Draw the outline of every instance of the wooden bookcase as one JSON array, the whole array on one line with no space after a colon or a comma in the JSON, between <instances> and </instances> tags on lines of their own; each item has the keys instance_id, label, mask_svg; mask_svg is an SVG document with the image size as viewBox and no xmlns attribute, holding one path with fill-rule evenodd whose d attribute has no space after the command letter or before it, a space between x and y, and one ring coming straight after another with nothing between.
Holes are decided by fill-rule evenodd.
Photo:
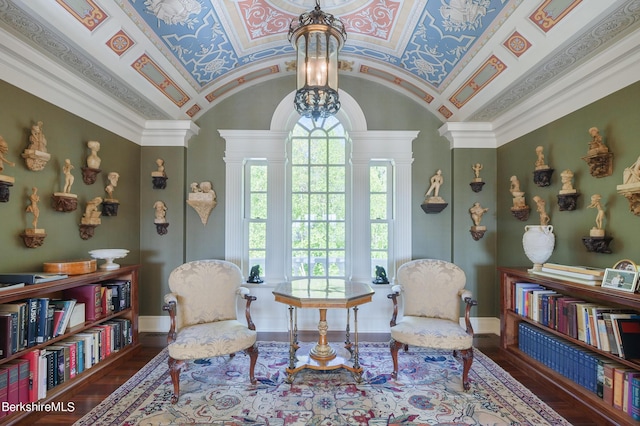
<instances>
[{"instance_id":1,"label":"wooden bookcase","mask_svg":"<svg viewBox=\"0 0 640 426\"><path fill-rule=\"evenodd\" d=\"M24 299L36 297L62 298L64 290L88 284L99 283L115 279L131 281L130 300L130 308L102 317L95 321L86 323L82 326L75 327L73 331L61 335L42 343L18 352L0 361L0 365L10 360L15 359L34 349L42 349L108 320L117 318L128 319L131 323L132 343L113 353L90 368L85 370L74 378L59 385L48 391L46 398L38 401L39 404L57 401L72 401L73 388L92 377L103 375L107 372L107 368L121 362L140 345L138 333L138 309L139 273L140 265L132 265L109 271L101 271L73 276L63 279L40 284L30 285L16 289L0 291L0 304L9 303ZM18 411L0 419L0 425L7 425L20 424L32 413L28 411Z\"/></svg>"},{"instance_id":2,"label":"wooden bookcase","mask_svg":"<svg viewBox=\"0 0 640 426\"><path fill-rule=\"evenodd\" d=\"M562 333L516 313L511 308L515 296L513 292L513 284L517 282L528 282L538 284L556 292L589 301L612 306L629 308L640 311L640 294L626 293L596 286L590 286L528 273L526 268L513 268L499 267L501 286L501 306L500 315L501 347L508 354L511 361L523 370L574 398L577 404L582 405L584 409L594 414L594 421L598 424L640 424L622 411L614 408L606 403L596 395L583 387L533 359L518 349L518 326L520 322L526 322L572 343L632 368L640 370L640 364L626 360Z\"/></svg>"}]
</instances>

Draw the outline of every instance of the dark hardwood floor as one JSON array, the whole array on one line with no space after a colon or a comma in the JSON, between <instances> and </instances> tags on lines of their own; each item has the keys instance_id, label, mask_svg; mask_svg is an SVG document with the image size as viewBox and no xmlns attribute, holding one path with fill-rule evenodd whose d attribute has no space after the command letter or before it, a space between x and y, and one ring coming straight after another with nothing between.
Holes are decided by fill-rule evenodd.
<instances>
[{"instance_id":1,"label":"dark hardwood floor","mask_svg":"<svg viewBox=\"0 0 640 426\"><path fill-rule=\"evenodd\" d=\"M40 425L70 425L87 413L138 371L142 367L166 346L166 333L141 333L140 338L142 345L130 358L117 365L102 377L74 389L74 394L69 396L68 400L74 402L75 409L74 413L34 413L19 424ZM501 351L499 345L499 337L492 334L477 335L475 339L475 346L519 381L573 425L578 426L595 425L603 423L597 423L589 413L579 407L574 401L545 384L537 381L513 365ZM287 340L286 334L260 333L259 340ZM360 336L361 341L388 341L388 334ZM308 337L301 333L300 340L304 340ZM329 335L329 341L341 341L339 338L335 340Z\"/></svg>"}]
</instances>

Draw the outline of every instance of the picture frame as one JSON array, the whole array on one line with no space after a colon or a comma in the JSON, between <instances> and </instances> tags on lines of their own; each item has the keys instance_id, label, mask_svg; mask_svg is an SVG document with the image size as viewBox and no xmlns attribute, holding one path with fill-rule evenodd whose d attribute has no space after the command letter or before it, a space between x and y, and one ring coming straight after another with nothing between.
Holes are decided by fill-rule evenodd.
<instances>
[{"instance_id":1,"label":"picture frame","mask_svg":"<svg viewBox=\"0 0 640 426\"><path fill-rule=\"evenodd\" d=\"M633 293L636 289L638 281L638 271L634 271L623 269L606 268L601 287L604 288L609 288L621 291Z\"/></svg>"},{"instance_id":2,"label":"picture frame","mask_svg":"<svg viewBox=\"0 0 640 426\"><path fill-rule=\"evenodd\" d=\"M613 266L613 269L622 270L634 271L638 271L638 267L637 267L636 263L631 260L627 259L623 259L619 261Z\"/></svg>"}]
</instances>

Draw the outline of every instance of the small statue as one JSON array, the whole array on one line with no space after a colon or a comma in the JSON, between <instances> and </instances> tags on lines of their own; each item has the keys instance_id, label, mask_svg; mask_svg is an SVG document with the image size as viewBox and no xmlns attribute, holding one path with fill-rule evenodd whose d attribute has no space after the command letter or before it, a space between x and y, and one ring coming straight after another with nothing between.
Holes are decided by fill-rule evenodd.
<instances>
[{"instance_id":1,"label":"small statue","mask_svg":"<svg viewBox=\"0 0 640 426\"><path fill-rule=\"evenodd\" d=\"M39 213L39 208L38 204L40 200L38 193L37 195L38 189L37 187L32 187L32 193L29 197L30 203L27 207L25 211L33 214L32 226L34 231L37 230L37 224L39 217L40 211Z\"/></svg>"},{"instance_id":2,"label":"small statue","mask_svg":"<svg viewBox=\"0 0 640 426\"><path fill-rule=\"evenodd\" d=\"M536 151L537 159L535 163L535 169L538 170L547 169L550 167L549 166L545 164L545 157L543 151L544 150L543 146L538 146L537 148L536 146Z\"/></svg>"},{"instance_id":3,"label":"small statue","mask_svg":"<svg viewBox=\"0 0 640 426\"><path fill-rule=\"evenodd\" d=\"M81 224L86 225L99 225L101 222L100 218L101 214L101 210L98 210L98 206L102 203L103 199L100 197L95 197L87 202L83 216L81 220Z\"/></svg>"},{"instance_id":4,"label":"small statue","mask_svg":"<svg viewBox=\"0 0 640 426\"><path fill-rule=\"evenodd\" d=\"M63 172L65 176L65 184L63 190L64 193L69 194L71 193L71 186L73 185L74 181L74 177L71 172L71 171L75 167L71 164L70 159L65 159L65 162L63 168Z\"/></svg>"},{"instance_id":5,"label":"small statue","mask_svg":"<svg viewBox=\"0 0 640 426\"><path fill-rule=\"evenodd\" d=\"M389 284L389 283L385 269L381 266L377 265L375 267L375 277L372 283L377 284Z\"/></svg>"},{"instance_id":6,"label":"small statue","mask_svg":"<svg viewBox=\"0 0 640 426\"><path fill-rule=\"evenodd\" d=\"M155 210L155 216L154 223L158 224L161 223L166 223L166 214L167 208L164 202L160 200L159 200L155 202L153 206Z\"/></svg>"},{"instance_id":7,"label":"small statue","mask_svg":"<svg viewBox=\"0 0 640 426\"><path fill-rule=\"evenodd\" d=\"M537 210L540 216L540 224L541 226L545 226L549 224L550 220L550 218L546 212L546 203L542 198L538 196L534 196L533 199L536 203L537 207Z\"/></svg>"},{"instance_id":8,"label":"small statue","mask_svg":"<svg viewBox=\"0 0 640 426\"><path fill-rule=\"evenodd\" d=\"M605 233L603 226L603 222L605 214L604 210L601 203L601 194L595 194L591 196L591 204L587 208L597 208L597 213L595 221L596 222L596 226L590 230L590 237L604 237Z\"/></svg>"},{"instance_id":9,"label":"small statue","mask_svg":"<svg viewBox=\"0 0 640 426\"><path fill-rule=\"evenodd\" d=\"M524 192L521 192L519 179L514 174L510 179L510 191L513 197L513 205L512 209L517 209L515 210L523 209L527 209L526 202L524 196Z\"/></svg>"},{"instance_id":10,"label":"small statue","mask_svg":"<svg viewBox=\"0 0 640 426\"><path fill-rule=\"evenodd\" d=\"M119 173L115 172L109 172L108 177L109 183L105 189L108 195L107 201L113 202L117 202L118 201L113 198L113 192L118 183L119 175Z\"/></svg>"},{"instance_id":11,"label":"small statue","mask_svg":"<svg viewBox=\"0 0 640 426\"><path fill-rule=\"evenodd\" d=\"M45 136L43 132L43 122L38 120L37 124L33 125L31 130L31 134L29 138L30 145L29 143L28 149L42 152L47 154L47 142Z\"/></svg>"},{"instance_id":12,"label":"small statue","mask_svg":"<svg viewBox=\"0 0 640 426\"><path fill-rule=\"evenodd\" d=\"M488 212L489 208L483 208L480 204L479 202L475 202L471 208L469 210L472 220L474 224L474 228L478 229L481 228L485 228L484 226L480 226L480 223L482 219L483 214L487 212Z\"/></svg>"},{"instance_id":13,"label":"small statue","mask_svg":"<svg viewBox=\"0 0 640 426\"><path fill-rule=\"evenodd\" d=\"M100 150L100 143L97 141L90 141L86 143L88 147L91 151L90 155L87 158L87 166L92 169L100 169L101 160L96 153Z\"/></svg>"},{"instance_id":14,"label":"small statue","mask_svg":"<svg viewBox=\"0 0 640 426\"><path fill-rule=\"evenodd\" d=\"M623 174L623 185L632 184L636 184L640 183L640 156L631 166L625 168Z\"/></svg>"},{"instance_id":15,"label":"small statue","mask_svg":"<svg viewBox=\"0 0 640 426\"><path fill-rule=\"evenodd\" d=\"M608 147L603 143L602 138L597 127L592 127L589 129L589 133L593 139L589 143L589 147L587 155L592 155L609 152Z\"/></svg>"},{"instance_id":16,"label":"small statue","mask_svg":"<svg viewBox=\"0 0 640 426\"><path fill-rule=\"evenodd\" d=\"M436 174L431 177L430 182L430 186L428 190L425 194L425 199L429 198L430 199L441 199L439 196L439 189L443 182L442 172L439 168L436 173ZM432 191L434 192L434 197L429 197Z\"/></svg>"},{"instance_id":17,"label":"small statue","mask_svg":"<svg viewBox=\"0 0 640 426\"><path fill-rule=\"evenodd\" d=\"M255 265L250 269L250 274L247 280L247 283L261 283L265 282L260 278L260 265Z\"/></svg>"},{"instance_id":18,"label":"small statue","mask_svg":"<svg viewBox=\"0 0 640 426\"><path fill-rule=\"evenodd\" d=\"M6 142L2 136L0 136L0 174L4 169L4 165L5 163L13 167L15 166L15 163L10 161L5 158L5 155L7 155L9 150L7 142Z\"/></svg>"},{"instance_id":19,"label":"small statue","mask_svg":"<svg viewBox=\"0 0 640 426\"><path fill-rule=\"evenodd\" d=\"M483 168L483 166L481 163L477 163L472 166L472 170L474 171L474 177L475 175L474 181L477 182L481 182L482 180L480 177L480 172Z\"/></svg>"},{"instance_id":20,"label":"small statue","mask_svg":"<svg viewBox=\"0 0 640 426\"><path fill-rule=\"evenodd\" d=\"M574 174L571 170L565 169L561 174L562 189L558 192L561 194L573 194L577 192L574 188L572 182L573 176L574 178Z\"/></svg>"}]
</instances>

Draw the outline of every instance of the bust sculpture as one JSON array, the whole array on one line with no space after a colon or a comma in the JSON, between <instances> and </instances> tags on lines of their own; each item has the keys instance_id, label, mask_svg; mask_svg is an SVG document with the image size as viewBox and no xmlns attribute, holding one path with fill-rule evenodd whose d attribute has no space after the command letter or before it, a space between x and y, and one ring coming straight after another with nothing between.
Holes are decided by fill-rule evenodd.
<instances>
[{"instance_id":1,"label":"bust sculpture","mask_svg":"<svg viewBox=\"0 0 640 426\"><path fill-rule=\"evenodd\" d=\"M90 150L90 154L87 158L87 167L94 169L100 169L101 160L96 153L100 150L100 143L97 141L90 141L86 143Z\"/></svg>"}]
</instances>

